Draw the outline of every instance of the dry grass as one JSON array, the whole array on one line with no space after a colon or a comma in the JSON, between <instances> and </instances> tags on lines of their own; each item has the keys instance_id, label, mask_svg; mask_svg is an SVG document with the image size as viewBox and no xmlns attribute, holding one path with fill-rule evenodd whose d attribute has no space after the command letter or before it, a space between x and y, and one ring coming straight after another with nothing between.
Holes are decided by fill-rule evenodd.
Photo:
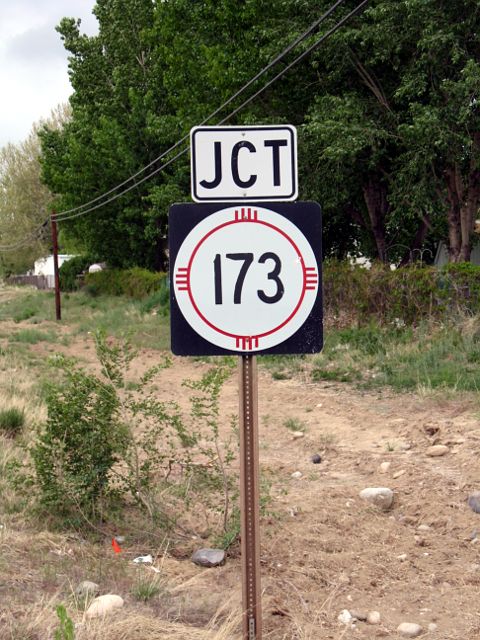
<instances>
[{"instance_id":1,"label":"dry grass","mask_svg":"<svg viewBox=\"0 0 480 640\"><path fill-rule=\"evenodd\" d=\"M107 620L90 624L84 628L80 627L77 634L78 640L234 640L241 637L237 634L238 623L235 619L222 625L220 629L201 629L140 615L133 615L123 619Z\"/></svg>"}]
</instances>

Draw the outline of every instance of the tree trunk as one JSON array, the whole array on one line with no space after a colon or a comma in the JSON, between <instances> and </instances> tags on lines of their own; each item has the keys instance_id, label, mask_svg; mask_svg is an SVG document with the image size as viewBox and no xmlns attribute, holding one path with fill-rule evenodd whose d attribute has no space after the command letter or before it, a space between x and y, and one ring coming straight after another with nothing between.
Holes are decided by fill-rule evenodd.
<instances>
[{"instance_id":1,"label":"tree trunk","mask_svg":"<svg viewBox=\"0 0 480 640\"><path fill-rule=\"evenodd\" d=\"M387 262L386 249L386 220L389 208L387 197L387 190L385 185L378 174L371 174L368 179L367 183L363 186L363 192L366 205L370 220L372 232L374 237L378 258L383 262Z\"/></svg>"},{"instance_id":2,"label":"tree trunk","mask_svg":"<svg viewBox=\"0 0 480 640\"><path fill-rule=\"evenodd\" d=\"M471 255L476 214L480 203L480 171L478 167L480 152L480 132L476 132L473 137L470 162L468 175L464 178L457 163L445 171L448 200L450 205L448 213L449 245L448 249L450 262L465 262L470 261Z\"/></svg>"},{"instance_id":3,"label":"tree trunk","mask_svg":"<svg viewBox=\"0 0 480 640\"><path fill-rule=\"evenodd\" d=\"M424 214L421 219L416 233L412 241L408 251L405 253L399 265L401 267L406 265L415 260L415 252L419 252L420 258L422 259L421 249L427 233L427 231L431 226L430 220L427 214Z\"/></svg>"}]
</instances>

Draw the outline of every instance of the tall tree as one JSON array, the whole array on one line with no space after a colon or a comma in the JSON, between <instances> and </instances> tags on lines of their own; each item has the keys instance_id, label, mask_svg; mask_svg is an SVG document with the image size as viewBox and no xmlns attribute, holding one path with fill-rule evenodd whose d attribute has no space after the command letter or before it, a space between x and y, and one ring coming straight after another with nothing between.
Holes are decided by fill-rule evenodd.
<instances>
[{"instance_id":1,"label":"tall tree","mask_svg":"<svg viewBox=\"0 0 480 640\"><path fill-rule=\"evenodd\" d=\"M318 58L324 72L316 88L317 99L306 120L305 139L330 179L311 185L330 206L334 220L340 215L351 220L359 239L367 233L374 241L372 254L382 260L390 260L405 247L407 257L421 247L428 232L447 236L451 261L469 260L475 215L480 202L479 138L480 44L477 36L480 25L480 9L476 0L404 0L397 2L377 0L365 12L362 21L336 34L326 55Z\"/></svg>"},{"instance_id":2,"label":"tall tree","mask_svg":"<svg viewBox=\"0 0 480 640\"><path fill-rule=\"evenodd\" d=\"M31 267L34 260L49 251L50 246L49 230L48 226L33 236L32 241L27 242L32 232L48 217L53 198L51 193L41 180L41 147L38 135L39 129L48 124L52 130L59 130L69 118L70 108L66 105L61 105L53 110L48 120L35 123L27 138L19 144L9 143L0 150L0 246L19 246L17 250L0 251L0 264L4 272L21 272Z\"/></svg>"}]
</instances>

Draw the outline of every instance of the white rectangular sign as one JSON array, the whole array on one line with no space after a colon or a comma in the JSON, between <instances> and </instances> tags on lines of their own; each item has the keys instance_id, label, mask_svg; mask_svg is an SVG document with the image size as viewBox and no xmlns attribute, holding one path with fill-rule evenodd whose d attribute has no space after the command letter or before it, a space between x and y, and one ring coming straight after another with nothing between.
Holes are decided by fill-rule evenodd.
<instances>
[{"instance_id":1,"label":"white rectangular sign","mask_svg":"<svg viewBox=\"0 0 480 640\"><path fill-rule=\"evenodd\" d=\"M195 202L290 201L296 200L298 193L297 164L297 139L295 127L289 125L266 126L196 127L191 130L191 167L192 197Z\"/></svg>"}]
</instances>

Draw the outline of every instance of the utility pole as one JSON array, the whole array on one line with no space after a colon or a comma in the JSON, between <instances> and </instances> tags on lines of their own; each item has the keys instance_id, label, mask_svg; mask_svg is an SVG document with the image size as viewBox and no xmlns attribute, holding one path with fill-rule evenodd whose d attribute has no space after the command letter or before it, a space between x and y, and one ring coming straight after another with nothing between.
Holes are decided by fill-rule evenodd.
<instances>
[{"instance_id":1,"label":"utility pole","mask_svg":"<svg viewBox=\"0 0 480 640\"><path fill-rule=\"evenodd\" d=\"M58 254L58 246L57 225L55 217L55 212L52 212L51 217L52 245L53 244L54 272L55 298L56 320L59 321L61 320L61 303L60 290L59 277Z\"/></svg>"}]
</instances>

